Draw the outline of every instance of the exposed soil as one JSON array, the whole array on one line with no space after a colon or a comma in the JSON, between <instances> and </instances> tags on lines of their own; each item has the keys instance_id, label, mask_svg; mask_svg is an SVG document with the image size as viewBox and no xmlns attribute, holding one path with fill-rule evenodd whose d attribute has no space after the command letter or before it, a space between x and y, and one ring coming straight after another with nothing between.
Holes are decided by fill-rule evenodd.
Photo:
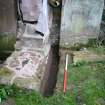
<instances>
[{"instance_id":1,"label":"exposed soil","mask_svg":"<svg viewBox=\"0 0 105 105\"><path fill-rule=\"evenodd\" d=\"M9 98L7 100L2 102L1 104L0 102L0 105L16 105L14 101L15 100L13 100Z\"/></svg>"},{"instance_id":2,"label":"exposed soil","mask_svg":"<svg viewBox=\"0 0 105 105\"><path fill-rule=\"evenodd\" d=\"M53 94L54 92L54 91L56 84L57 80L57 76L59 68L59 48L60 32L60 21L61 23L60 19L61 21L60 16L61 18L60 14L61 15L60 11L61 13L61 8L57 8L53 10L53 18L54 16L53 20L53 24L50 37L51 39L51 48L49 53L48 62L46 68L46 69L42 83L41 88L41 93L45 96L49 96Z\"/></svg>"}]
</instances>

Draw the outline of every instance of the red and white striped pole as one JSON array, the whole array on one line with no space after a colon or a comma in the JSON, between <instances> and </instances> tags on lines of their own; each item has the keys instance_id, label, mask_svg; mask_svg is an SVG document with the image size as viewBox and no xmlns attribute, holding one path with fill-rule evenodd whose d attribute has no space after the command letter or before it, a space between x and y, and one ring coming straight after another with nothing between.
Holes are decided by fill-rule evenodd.
<instances>
[{"instance_id":1,"label":"red and white striped pole","mask_svg":"<svg viewBox=\"0 0 105 105\"><path fill-rule=\"evenodd\" d=\"M68 63L68 54L66 54L66 63L64 71L64 81L63 88L63 92L66 93L67 87L67 75Z\"/></svg>"}]
</instances>

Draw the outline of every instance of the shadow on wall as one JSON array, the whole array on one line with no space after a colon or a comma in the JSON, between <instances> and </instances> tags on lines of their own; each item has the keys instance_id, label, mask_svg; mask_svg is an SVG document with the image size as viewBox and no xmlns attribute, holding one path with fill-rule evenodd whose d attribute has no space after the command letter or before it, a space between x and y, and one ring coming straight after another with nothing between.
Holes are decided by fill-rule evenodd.
<instances>
[{"instance_id":1,"label":"shadow on wall","mask_svg":"<svg viewBox=\"0 0 105 105\"><path fill-rule=\"evenodd\" d=\"M42 82L40 90L42 94L43 95L47 97L53 95L57 80L57 78L59 67L59 58L60 60L59 56L60 58L59 53L59 49L60 33L60 24L61 20L60 22L61 18L61 8L53 8L53 24L50 35L51 43L51 48L49 54L48 60L47 62L49 63L47 63L45 72Z\"/></svg>"},{"instance_id":2,"label":"shadow on wall","mask_svg":"<svg viewBox=\"0 0 105 105\"><path fill-rule=\"evenodd\" d=\"M5 61L7 57L9 57L14 50L14 45L16 41L16 37L12 35L0 35L0 61Z\"/></svg>"}]
</instances>

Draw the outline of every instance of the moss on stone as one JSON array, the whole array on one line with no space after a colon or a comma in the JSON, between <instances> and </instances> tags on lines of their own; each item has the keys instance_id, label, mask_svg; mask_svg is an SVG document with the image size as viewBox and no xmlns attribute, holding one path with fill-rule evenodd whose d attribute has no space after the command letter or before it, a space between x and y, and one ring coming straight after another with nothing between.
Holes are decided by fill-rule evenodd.
<instances>
[{"instance_id":1,"label":"moss on stone","mask_svg":"<svg viewBox=\"0 0 105 105\"><path fill-rule=\"evenodd\" d=\"M19 87L30 89L35 89L36 91L39 90L40 86L40 84L39 80L38 80L35 78L18 78L20 77L16 78L14 81L14 84Z\"/></svg>"},{"instance_id":2,"label":"moss on stone","mask_svg":"<svg viewBox=\"0 0 105 105\"><path fill-rule=\"evenodd\" d=\"M7 68L1 68L0 71L0 76L10 76L13 72Z\"/></svg>"},{"instance_id":3,"label":"moss on stone","mask_svg":"<svg viewBox=\"0 0 105 105\"><path fill-rule=\"evenodd\" d=\"M16 41L16 37L14 35L10 35L0 34L0 60L5 60L12 52L13 50L14 52L14 46Z\"/></svg>"},{"instance_id":4,"label":"moss on stone","mask_svg":"<svg viewBox=\"0 0 105 105\"><path fill-rule=\"evenodd\" d=\"M7 49L8 51L9 49L12 50L14 49L14 45L16 41L16 37L13 35L7 35L3 34L5 35L1 34L3 35L0 34L0 49L5 50Z\"/></svg>"},{"instance_id":5,"label":"moss on stone","mask_svg":"<svg viewBox=\"0 0 105 105\"><path fill-rule=\"evenodd\" d=\"M63 45L65 44L61 45L60 44L60 48L67 49L75 51L79 51L81 48L86 47L86 48L90 47L94 48L92 47L97 47L97 45L98 43L96 38L90 38L87 43L77 43L70 45L72 44Z\"/></svg>"}]
</instances>

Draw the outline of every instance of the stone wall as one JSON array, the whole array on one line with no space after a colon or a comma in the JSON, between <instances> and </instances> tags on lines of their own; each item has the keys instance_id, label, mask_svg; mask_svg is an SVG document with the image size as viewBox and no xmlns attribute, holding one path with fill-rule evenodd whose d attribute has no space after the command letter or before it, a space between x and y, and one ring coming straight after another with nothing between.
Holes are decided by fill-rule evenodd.
<instances>
[{"instance_id":1,"label":"stone wall","mask_svg":"<svg viewBox=\"0 0 105 105\"><path fill-rule=\"evenodd\" d=\"M65 0L67 1L63 2L62 13L61 31L61 45L68 44L73 45L75 43L85 43L87 42L89 38L95 38L99 33L100 26L102 15L104 3L104 0Z\"/></svg>"},{"instance_id":2,"label":"stone wall","mask_svg":"<svg viewBox=\"0 0 105 105\"><path fill-rule=\"evenodd\" d=\"M15 34L16 32L16 19L15 12L16 14L15 9L15 0L0 0L0 33L8 33L12 34L10 33Z\"/></svg>"}]
</instances>

